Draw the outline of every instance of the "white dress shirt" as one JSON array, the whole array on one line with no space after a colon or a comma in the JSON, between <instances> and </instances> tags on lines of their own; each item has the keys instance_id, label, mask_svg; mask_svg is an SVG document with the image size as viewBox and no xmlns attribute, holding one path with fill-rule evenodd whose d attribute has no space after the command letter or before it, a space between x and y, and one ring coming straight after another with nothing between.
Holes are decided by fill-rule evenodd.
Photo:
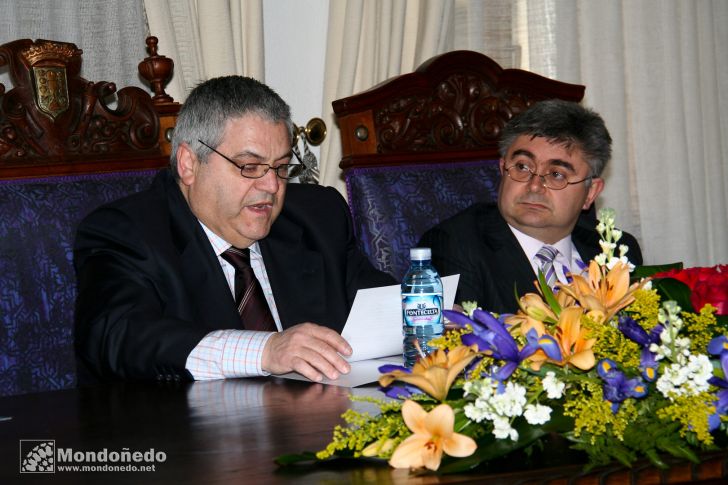
<instances>
[{"instance_id":1,"label":"white dress shirt","mask_svg":"<svg viewBox=\"0 0 728 485\"><path fill-rule=\"evenodd\" d=\"M236 377L265 376L270 374L262 370L262 355L265 345L272 334L271 332L230 329L211 331L197 345L188 356L185 367L192 375L195 380L218 379ZM261 286L278 330L281 331L282 326L258 244L257 242L250 246L250 260L253 271ZM200 222L200 224L211 243L229 286L233 300L234 298L235 268L222 258L221 254L232 246Z\"/></svg>"}]
</instances>

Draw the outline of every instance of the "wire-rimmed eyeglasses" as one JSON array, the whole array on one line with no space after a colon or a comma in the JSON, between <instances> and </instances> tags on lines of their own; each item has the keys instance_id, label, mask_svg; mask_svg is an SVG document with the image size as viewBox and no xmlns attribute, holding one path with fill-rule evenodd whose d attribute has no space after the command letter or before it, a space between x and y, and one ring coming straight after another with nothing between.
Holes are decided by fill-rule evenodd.
<instances>
[{"instance_id":1,"label":"wire-rimmed eyeglasses","mask_svg":"<svg viewBox=\"0 0 728 485\"><path fill-rule=\"evenodd\" d=\"M545 188L556 190L561 190L565 188L569 185L574 185L594 178L593 176L589 176L583 179L576 181L568 182L568 176L566 172L557 168L551 168L546 174L538 174L527 165L518 162L504 169L512 180L519 182L526 183L531 181L534 176L540 177L541 183Z\"/></svg>"},{"instance_id":2,"label":"wire-rimmed eyeglasses","mask_svg":"<svg viewBox=\"0 0 728 485\"><path fill-rule=\"evenodd\" d=\"M248 163L241 165L201 140L197 141L240 169L241 176L251 179L256 179L261 178L267 174L269 170L273 170L279 178L287 180L300 176L303 173L305 166L293 149L292 153L299 162L296 164L286 163L274 166L266 163Z\"/></svg>"}]
</instances>

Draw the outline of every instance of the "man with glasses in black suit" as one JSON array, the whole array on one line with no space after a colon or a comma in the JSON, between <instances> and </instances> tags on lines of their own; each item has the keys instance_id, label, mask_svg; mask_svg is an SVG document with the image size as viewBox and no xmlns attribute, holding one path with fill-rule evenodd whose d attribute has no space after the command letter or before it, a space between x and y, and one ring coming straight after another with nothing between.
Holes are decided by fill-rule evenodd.
<instances>
[{"instance_id":1,"label":"man with glasses in black suit","mask_svg":"<svg viewBox=\"0 0 728 485\"><path fill-rule=\"evenodd\" d=\"M566 282L568 272L580 273L586 263L601 252L595 219L585 215L604 188L603 171L611 156L611 138L602 118L594 112L575 103L559 100L546 100L538 103L514 118L504 128L499 146L501 176L497 204L479 203L432 228L422 236L419 245L432 248L433 264L442 275L461 274L455 301L476 301L483 309L499 313L512 313L518 309L515 293L522 294L533 291L537 272L541 269L551 286L557 281ZM634 265L642 264L642 255L638 243L631 235L624 233L620 242L628 247L627 256Z\"/></svg>"},{"instance_id":2,"label":"man with glasses in black suit","mask_svg":"<svg viewBox=\"0 0 728 485\"><path fill-rule=\"evenodd\" d=\"M74 253L78 281L76 344L81 380L89 373L97 378L179 380L255 376L296 371L313 380L333 379L350 370L343 356L352 351L340 334L357 289L396 283L390 277L376 270L356 247L347 205L336 189L287 182L301 174L303 166L291 156L293 126L288 105L270 88L250 78L231 76L209 80L192 90L175 125L170 168L161 172L148 190L97 209L79 225Z\"/></svg>"}]
</instances>

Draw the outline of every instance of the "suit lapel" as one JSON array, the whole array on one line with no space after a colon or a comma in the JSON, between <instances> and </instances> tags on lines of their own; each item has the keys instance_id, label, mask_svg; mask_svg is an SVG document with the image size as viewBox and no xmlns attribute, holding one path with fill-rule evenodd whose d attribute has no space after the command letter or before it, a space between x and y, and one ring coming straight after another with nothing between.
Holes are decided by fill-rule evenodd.
<instances>
[{"instance_id":1,"label":"suit lapel","mask_svg":"<svg viewBox=\"0 0 728 485\"><path fill-rule=\"evenodd\" d=\"M586 264L601 252L601 248L599 244L599 235L595 230L583 228L577 224L572 233L572 240L582 260Z\"/></svg>"},{"instance_id":2,"label":"suit lapel","mask_svg":"<svg viewBox=\"0 0 728 485\"><path fill-rule=\"evenodd\" d=\"M484 241L493 251L493 259L488 263L493 265L494 269L493 273L497 278L494 283L503 303L510 307L514 298L515 292L521 295L535 290L533 283L536 278L530 262L513 233L499 212L496 206L491 206L487 214L487 219L481 219L480 234Z\"/></svg>"},{"instance_id":3,"label":"suit lapel","mask_svg":"<svg viewBox=\"0 0 728 485\"><path fill-rule=\"evenodd\" d=\"M194 289L188 295L193 304L198 321L214 329L241 328L240 320L225 277L208 239L172 177L168 175L165 179L167 197L170 214L170 231L179 257L181 274L185 287Z\"/></svg>"},{"instance_id":4,"label":"suit lapel","mask_svg":"<svg viewBox=\"0 0 728 485\"><path fill-rule=\"evenodd\" d=\"M320 323L327 321L325 271L322 255L307 248L303 241L303 231L300 227L287 218L284 211L275 222L268 236L259 242L269 280L283 329L305 321Z\"/></svg>"}]
</instances>

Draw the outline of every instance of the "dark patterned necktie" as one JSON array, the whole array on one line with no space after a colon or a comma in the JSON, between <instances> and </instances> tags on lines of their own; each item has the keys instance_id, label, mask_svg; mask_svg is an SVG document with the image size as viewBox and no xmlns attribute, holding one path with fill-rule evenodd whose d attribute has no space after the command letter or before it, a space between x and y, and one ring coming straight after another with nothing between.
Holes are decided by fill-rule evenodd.
<instances>
[{"instance_id":1,"label":"dark patterned necktie","mask_svg":"<svg viewBox=\"0 0 728 485\"><path fill-rule=\"evenodd\" d=\"M243 327L248 330L277 331L275 323L261 286L256 277L250 263L249 250L231 247L220 256L235 268L235 300Z\"/></svg>"},{"instance_id":2,"label":"dark patterned necktie","mask_svg":"<svg viewBox=\"0 0 728 485\"><path fill-rule=\"evenodd\" d=\"M554 265L554 261L559 252L556 248L544 244L534 257L538 260L539 266L549 287L553 288L556 281L556 274Z\"/></svg>"}]
</instances>

